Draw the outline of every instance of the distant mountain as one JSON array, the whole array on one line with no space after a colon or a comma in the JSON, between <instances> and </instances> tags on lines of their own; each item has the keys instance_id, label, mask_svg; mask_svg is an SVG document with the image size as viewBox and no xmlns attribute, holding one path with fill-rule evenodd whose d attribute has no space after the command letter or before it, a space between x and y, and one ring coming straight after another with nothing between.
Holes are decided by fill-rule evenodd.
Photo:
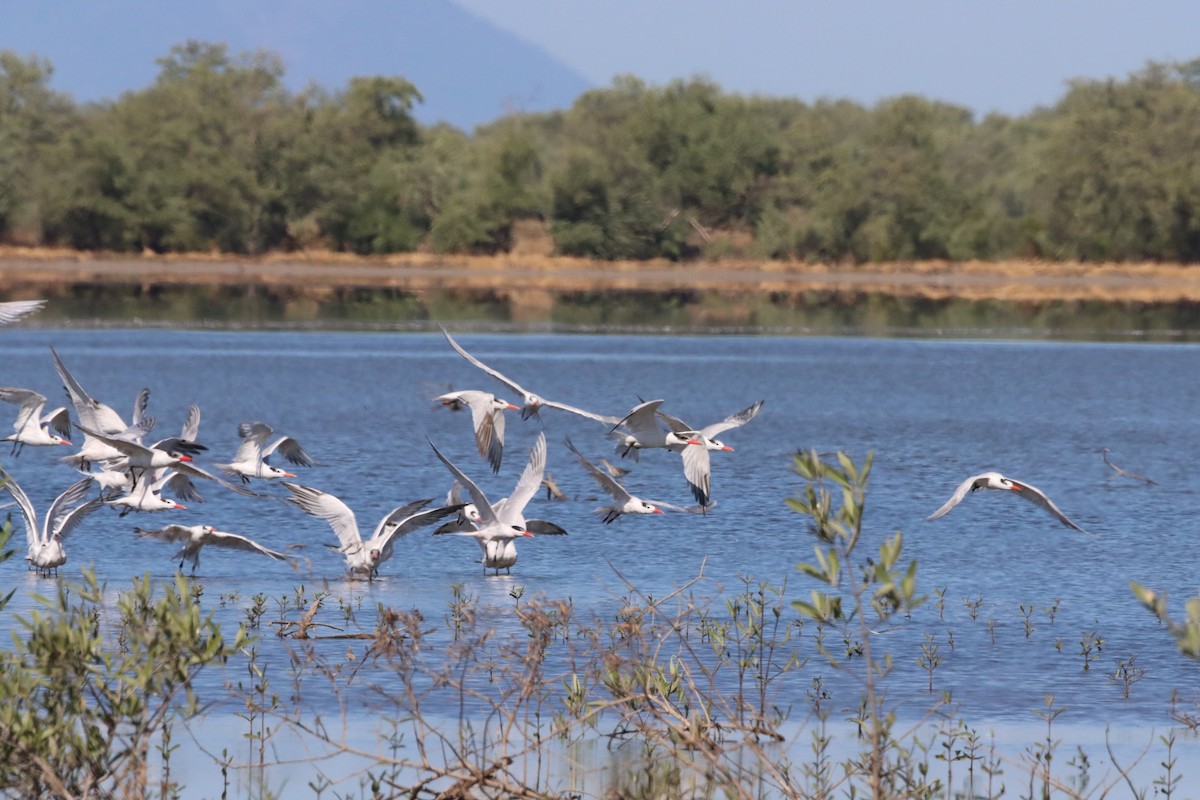
<instances>
[{"instance_id":1,"label":"distant mountain","mask_svg":"<svg viewBox=\"0 0 1200 800\"><path fill-rule=\"evenodd\" d=\"M157 60L188 39L226 43L233 53L261 48L280 54L285 66L285 85L297 92L312 81L332 91L344 88L351 77L374 75L401 76L415 84L425 100L414 112L422 123L446 122L468 131L512 111L542 111L566 107L591 86L588 80L538 47L502 30L448 0L289 0L283 1L199 0L183 3L143 0L97 3L93 0L60 0L54 3L4 3L0 49L12 49L24 58L36 54L55 66L51 87L70 94L79 102L116 98L123 92L147 87L158 74Z\"/></svg>"}]
</instances>

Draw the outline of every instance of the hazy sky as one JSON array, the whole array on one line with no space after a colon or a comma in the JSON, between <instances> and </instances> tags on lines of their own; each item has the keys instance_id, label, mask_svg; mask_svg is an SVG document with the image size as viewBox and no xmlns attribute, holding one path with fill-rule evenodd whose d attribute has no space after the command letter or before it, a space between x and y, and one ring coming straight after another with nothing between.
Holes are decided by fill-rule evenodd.
<instances>
[{"instance_id":1,"label":"hazy sky","mask_svg":"<svg viewBox=\"0 0 1200 800\"><path fill-rule=\"evenodd\" d=\"M1061 99L1070 78L1123 78L1152 61L1189 61L1200 56L1200 3L1169 0L1004 0L995 3L966 0L832 0L820 3L797 0L612 0L586 3L566 0L455 0L460 6L545 49L598 85L607 85L615 74L632 73L653 83L700 74L713 79L727 91L794 97L808 101L823 97L846 97L869 104L888 96L910 93L961 104L980 112L995 110L1017 115Z\"/></svg>"},{"instance_id":2,"label":"hazy sky","mask_svg":"<svg viewBox=\"0 0 1200 800\"><path fill-rule=\"evenodd\" d=\"M55 68L51 86L84 101L116 98L124 91L144 89L158 75L156 60L189 38L227 43L234 52L262 47L283 57L289 88L302 88L310 81L338 90L353 76L401 75L413 81L426 98L416 112L421 121L448 120L467 129L514 109L532 111L566 107L587 88L609 86L615 75L632 74L658 86L676 78L708 77L730 92L802 99L847 98L870 105L885 97L911 93L964 106L982 114L994 109L1015 116L1061 99L1071 78L1123 78L1153 61L1189 61L1200 56L1200 2L1173 0L809 0L271 0L0 0L0 48L48 58Z\"/></svg>"}]
</instances>

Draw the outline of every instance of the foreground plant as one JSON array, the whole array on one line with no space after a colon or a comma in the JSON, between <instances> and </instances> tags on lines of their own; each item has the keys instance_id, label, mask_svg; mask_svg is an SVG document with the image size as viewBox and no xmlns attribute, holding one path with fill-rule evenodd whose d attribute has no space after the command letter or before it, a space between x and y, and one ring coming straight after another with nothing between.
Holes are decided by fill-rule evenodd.
<instances>
[{"instance_id":1,"label":"foreground plant","mask_svg":"<svg viewBox=\"0 0 1200 800\"><path fill-rule=\"evenodd\" d=\"M114 609L105 606L104 588L89 571L78 585L61 582L54 598L40 598L44 608L17 620L24 630L12 649L0 652L0 789L9 797L144 797L149 789L151 756L156 752L164 767L163 784L169 788L170 725L176 717L186 718L198 712L199 704L190 687L196 673L241 646L244 636L242 629L228 646L211 615L202 615L187 580L179 575L173 585L155 588L148 577L134 581L130 590L121 594Z\"/></svg>"}]
</instances>

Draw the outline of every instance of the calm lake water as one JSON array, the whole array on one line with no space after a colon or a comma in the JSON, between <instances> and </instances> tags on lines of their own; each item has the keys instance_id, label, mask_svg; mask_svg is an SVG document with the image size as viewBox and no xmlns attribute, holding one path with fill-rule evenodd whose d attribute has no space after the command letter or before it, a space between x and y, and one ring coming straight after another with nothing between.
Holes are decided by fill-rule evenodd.
<instances>
[{"instance_id":1,"label":"calm lake water","mask_svg":"<svg viewBox=\"0 0 1200 800\"><path fill-rule=\"evenodd\" d=\"M1200 489L1193 472L1198 436L1195 399L1200 346L977 341L511 334L455 336L465 349L543 396L599 412L621 415L641 398L666 398L664 409L698 427L765 399L759 419L721 436L737 452L713 454L712 513L629 518L605 527L592 515L597 489L561 442L568 436L589 457L616 459L597 423L549 410L538 424L510 412L504 468L494 477L474 449L469 419L430 402L447 387L483 389L518 400L455 353L440 334L13 329L0 331L1 383L39 390L56 406L66 402L49 354L52 345L88 392L128 415L138 390L149 386L157 436L175 435L191 402L202 408L203 466L228 459L237 447L237 423L259 419L298 439L320 465L297 469L299 482L335 494L352 507L367 532L391 508L414 499L444 497L451 479L426 442L431 440L495 500L509 493L539 431L546 431L550 470L569 501L536 498L526 515L554 520L571 535L523 540L512 575L484 576L474 542L420 532L401 540L375 583L348 582L329 526L283 503L234 495L214 485L201 487L208 500L182 511L120 516L103 509L69 538L65 581L89 565L116 591L144 572L167 580L175 573L174 546L137 540L131 527L205 523L248 535L273 549L303 544L301 568L208 548L199 569L204 605L233 629L256 592L275 598L319 589L362 611L349 627L370 631L376 605L419 610L442 633L454 583L476 598L482 620L510 630L513 594L571 599L577 617L613 618L630 585L659 598L703 573L692 593L718 599L742 587L742 576L787 587L788 597L806 597L814 584L794 569L814 552L806 521L784 504L800 487L790 456L798 449L843 450L857 462L874 451L862 556L898 530L904 532L905 558L919 561L918 585L931 599L879 640L896 655L888 696L906 718L916 719L947 691L964 718L981 729L1035 726L1046 694L1068 710L1059 721L1083 730L1162 731L1171 726L1172 695L1195 711L1197 665L1178 654L1168 634L1129 593L1132 579L1168 592L1176 615L1197 589L1195 548ZM966 476L993 469L1034 484L1094 537L1069 530L1032 505L995 491L972 495L943 519L926 521ZM52 448L30 449L2 461L40 509L77 478ZM842 718L857 705L857 684L828 667L801 637L808 663L778 684L779 704L804 708L813 677L821 675ZM650 451L634 467L626 482L638 495L690 504L677 455ZM54 581L33 576L18 558L0 568L0 582L18 589L0 624L6 631ZM940 646L932 696L918 659L924 633ZM1109 674L1131 659L1146 672L1127 697ZM1157 480L1157 486L1115 477L1099 453L1106 446L1115 464ZM260 657L282 670L288 650L267 632ZM1101 637L1104 649L1085 672L1081 641ZM217 696L230 676L213 669L198 690ZM965 601L981 602L973 620Z\"/></svg>"}]
</instances>

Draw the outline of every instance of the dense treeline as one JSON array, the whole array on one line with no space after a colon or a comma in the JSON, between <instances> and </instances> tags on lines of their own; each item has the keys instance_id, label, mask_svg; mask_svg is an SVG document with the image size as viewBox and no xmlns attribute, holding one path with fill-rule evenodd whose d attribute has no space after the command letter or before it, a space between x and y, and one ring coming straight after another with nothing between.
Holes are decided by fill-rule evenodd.
<instances>
[{"instance_id":1,"label":"dense treeline","mask_svg":"<svg viewBox=\"0 0 1200 800\"><path fill-rule=\"evenodd\" d=\"M427 248L436 252L495 253L512 247L514 222L543 219L558 253L612 259L744 256L843 262L920 259L1200 260L1200 64L1151 64L1126 80L1074 82L1057 105L1015 119L995 114L977 121L968 109L907 95L868 108L849 101L802 102L725 94L713 83L693 79L655 88L631 77L582 95L566 112L508 115L468 135L448 126L422 126L411 117L420 90L401 77L356 77L342 91L286 91L280 59L268 53L231 55L223 45L189 41L165 56L154 84L106 103L80 105L49 88L52 64L0 51L0 242L120 251L257 253L313 248L377 254Z\"/></svg>"}]
</instances>

